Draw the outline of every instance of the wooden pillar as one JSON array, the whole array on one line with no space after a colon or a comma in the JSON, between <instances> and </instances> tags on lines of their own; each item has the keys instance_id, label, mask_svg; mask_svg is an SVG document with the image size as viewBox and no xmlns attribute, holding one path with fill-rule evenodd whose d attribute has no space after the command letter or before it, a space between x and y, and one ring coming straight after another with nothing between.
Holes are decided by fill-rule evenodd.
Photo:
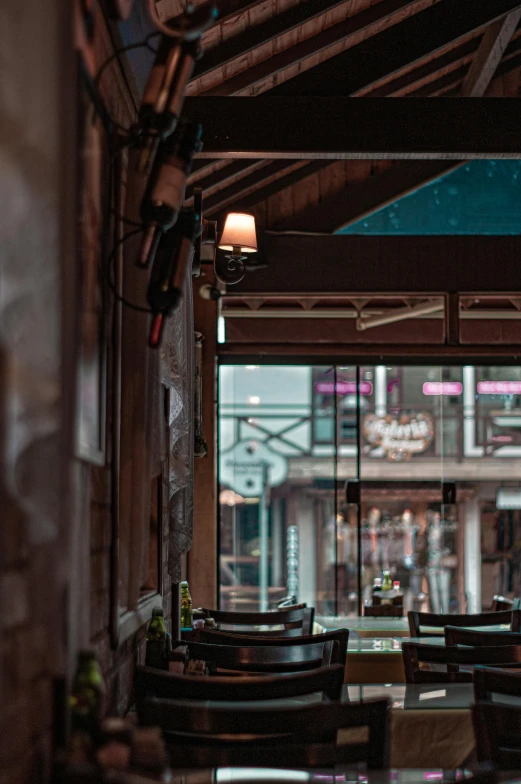
<instances>
[{"instance_id":1,"label":"wooden pillar","mask_svg":"<svg viewBox=\"0 0 521 784\"><path fill-rule=\"evenodd\" d=\"M208 446L208 454L203 458L196 458L194 462L194 529L193 544L188 556L188 578L194 606L201 606L213 608L217 606L217 455L216 422L217 377L216 368L217 340L217 302L201 298L199 291L201 287L213 282L213 272L204 267L200 278L194 280L194 320L195 330L203 334L202 405L203 429Z\"/></svg>"}]
</instances>

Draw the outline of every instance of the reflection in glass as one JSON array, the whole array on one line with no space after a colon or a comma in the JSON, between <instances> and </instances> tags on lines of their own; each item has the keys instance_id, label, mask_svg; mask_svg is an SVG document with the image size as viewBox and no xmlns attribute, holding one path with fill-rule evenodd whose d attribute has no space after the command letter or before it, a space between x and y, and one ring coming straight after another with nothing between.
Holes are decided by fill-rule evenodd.
<instances>
[{"instance_id":1,"label":"reflection in glass","mask_svg":"<svg viewBox=\"0 0 521 784\"><path fill-rule=\"evenodd\" d=\"M314 606L320 616L357 616L373 598L374 582L388 569L404 608L442 612L470 612L491 608L494 595L521 596L521 510L516 500L521 494L521 369L517 367L355 366L247 366L221 366L219 380L220 603L223 608L253 611L272 606L289 594ZM346 498L346 481L355 495Z\"/></svg>"}]
</instances>

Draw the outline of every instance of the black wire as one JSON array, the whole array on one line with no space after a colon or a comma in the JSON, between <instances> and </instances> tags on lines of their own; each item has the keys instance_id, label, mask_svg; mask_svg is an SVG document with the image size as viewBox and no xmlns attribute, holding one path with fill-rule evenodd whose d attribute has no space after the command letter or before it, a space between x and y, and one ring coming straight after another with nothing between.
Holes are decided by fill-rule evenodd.
<instances>
[{"instance_id":1,"label":"black wire","mask_svg":"<svg viewBox=\"0 0 521 784\"><path fill-rule=\"evenodd\" d=\"M110 253L104 262L106 266L104 272L109 286L116 300L120 302L127 307L138 312L151 313L150 309L135 304L128 300L119 293L113 278L113 266L117 251L127 240L143 231L143 227L139 226L120 237L114 244ZM110 163L108 177L106 199L106 210L104 231L108 233L110 229L111 215L114 213L118 219L127 220L116 214L112 206L112 190L114 171L114 161L116 156L120 151L116 151L112 149L113 137L109 134L107 141ZM106 239L103 246L106 247Z\"/></svg>"},{"instance_id":2,"label":"black wire","mask_svg":"<svg viewBox=\"0 0 521 784\"><path fill-rule=\"evenodd\" d=\"M104 62L100 67L94 79L95 86L98 87L103 73L111 62L122 54L133 49L146 47L155 54L158 51L149 45L149 40L154 37L163 34L159 31L150 34L143 40L120 48L114 51Z\"/></svg>"},{"instance_id":3,"label":"black wire","mask_svg":"<svg viewBox=\"0 0 521 784\"><path fill-rule=\"evenodd\" d=\"M162 34L159 30L150 34L143 40L120 48L116 50L103 62L94 78L94 86L98 91L101 78L109 64L115 59L119 59L120 55L128 51L138 48L147 47L152 53L156 54L157 50L150 46L149 42L152 38ZM122 132L127 134L131 139L133 135L131 128L128 128L118 123L107 110L107 117L111 125L115 127Z\"/></svg>"},{"instance_id":4,"label":"black wire","mask_svg":"<svg viewBox=\"0 0 521 784\"><path fill-rule=\"evenodd\" d=\"M147 308L134 304L119 294L115 285L112 275L113 264L116 253L120 246L133 236L141 233L142 229L140 228L128 232L119 239L117 241L107 259L107 266L106 270L108 283L111 290L115 298L127 307L138 312L151 313L154 312L148 308Z\"/></svg>"},{"instance_id":5,"label":"black wire","mask_svg":"<svg viewBox=\"0 0 521 784\"><path fill-rule=\"evenodd\" d=\"M132 220L121 215L115 210L112 207L111 213L116 219L130 226L133 226L141 229L145 229L142 223Z\"/></svg>"}]
</instances>

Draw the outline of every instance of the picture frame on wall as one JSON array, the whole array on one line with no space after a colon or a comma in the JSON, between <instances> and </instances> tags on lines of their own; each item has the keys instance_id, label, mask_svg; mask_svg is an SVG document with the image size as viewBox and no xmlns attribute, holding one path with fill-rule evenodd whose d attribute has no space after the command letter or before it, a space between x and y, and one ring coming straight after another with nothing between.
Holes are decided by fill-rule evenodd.
<instances>
[{"instance_id":1,"label":"picture frame on wall","mask_svg":"<svg viewBox=\"0 0 521 784\"><path fill-rule=\"evenodd\" d=\"M104 273L110 218L108 210L110 166L109 152L103 118L104 109L80 58L78 66L78 143L79 155L77 163L78 180L77 195L77 255L79 292L78 311L77 398L75 425L75 452L80 459L98 466L105 464L106 426L106 385L107 281Z\"/></svg>"}]
</instances>

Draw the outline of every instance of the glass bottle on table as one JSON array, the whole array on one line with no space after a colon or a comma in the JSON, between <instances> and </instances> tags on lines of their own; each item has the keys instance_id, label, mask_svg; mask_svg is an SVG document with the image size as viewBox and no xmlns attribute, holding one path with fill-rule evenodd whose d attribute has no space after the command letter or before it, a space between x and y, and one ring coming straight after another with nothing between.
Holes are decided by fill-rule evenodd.
<instances>
[{"instance_id":1,"label":"glass bottle on table","mask_svg":"<svg viewBox=\"0 0 521 784\"><path fill-rule=\"evenodd\" d=\"M82 745L82 738L90 738L91 742L97 740L103 708L103 700L105 691L103 678L99 664L93 651L85 650L78 653L78 665L72 686L70 699L71 721L74 740L73 746Z\"/></svg>"},{"instance_id":2,"label":"glass bottle on table","mask_svg":"<svg viewBox=\"0 0 521 784\"><path fill-rule=\"evenodd\" d=\"M152 619L146 633L146 655L145 662L146 666L154 667L160 669L168 669L167 652L167 634L164 619L163 608L157 607L152 610Z\"/></svg>"},{"instance_id":3,"label":"glass bottle on table","mask_svg":"<svg viewBox=\"0 0 521 784\"><path fill-rule=\"evenodd\" d=\"M193 625L193 610L192 601L189 589L188 581L184 581L180 583L181 595L181 629L191 629Z\"/></svg>"},{"instance_id":4,"label":"glass bottle on table","mask_svg":"<svg viewBox=\"0 0 521 784\"><path fill-rule=\"evenodd\" d=\"M384 571L383 576L381 588L382 591L387 591L392 590L393 585L392 582L391 576L389 571Z\"/></svg>"}]
</instances>

